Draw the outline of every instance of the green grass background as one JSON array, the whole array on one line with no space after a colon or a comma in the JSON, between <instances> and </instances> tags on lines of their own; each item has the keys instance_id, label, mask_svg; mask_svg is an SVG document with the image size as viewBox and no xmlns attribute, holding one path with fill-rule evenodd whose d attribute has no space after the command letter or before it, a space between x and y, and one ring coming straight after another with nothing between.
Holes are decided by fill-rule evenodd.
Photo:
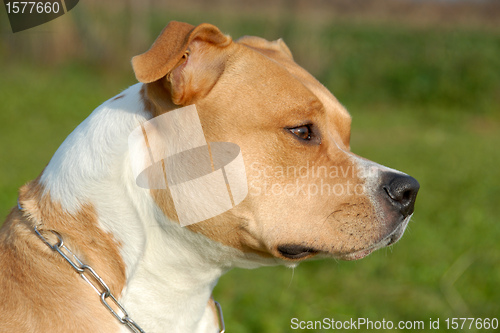
<instances>
[{"instance_id":1,"label":"green grass background","mask_svg":"<svg viewBox=\"0 0 500 333\"><path fill-rule=\"evenodd\" d=\"M349 22L345 20L314 22L291 18L273 20L268 17L181 13L152 14L148 22L149 44L170 19L185 20L193 24L209 21L234 36L257 35L272 39L283 37L294 53L297 61L322 81L350 111L353 117L352 134L352 150L360 155L410 174L420 181L421 187L414 216L403 239L395 245L355 262L315 261L304 263L294 270L281 267L270 267L253 270L234 269L221 278L214 292L215 297L223 306L228 332L292 332L290 318L306 320L365 318L372 320L424 320L427 332L429 319L440 319L440 331L445 332L445 318L458 317L500 318L500 34L499 30L464 27L423 27L397 23ZM48 64L37 60L37 54L16 53L15 47L5 48L0 46L0 215L5 216L16 203L17 188L40 173L64 138L98 105L136 82L128 62L133 53L116 52L114 65L76 56ZM8 30L4 29L0 38L8 38ZM26 33L15 38L34 38Z\"/></svg>"}]
</instances>

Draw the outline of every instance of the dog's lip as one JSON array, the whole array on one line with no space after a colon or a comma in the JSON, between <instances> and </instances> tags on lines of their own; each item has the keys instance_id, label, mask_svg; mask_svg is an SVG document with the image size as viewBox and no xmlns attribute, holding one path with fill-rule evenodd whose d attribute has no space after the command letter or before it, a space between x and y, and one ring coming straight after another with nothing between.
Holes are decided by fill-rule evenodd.
<instances>
[{"instance_id":1,"label":"dog's lip","mask_svg":"<svg viewBox=\"0 0 500 333\"><path fill-rule=\"evenodd\" d=\"M360 250L350 253L344 255L340 258L348 261L353 260L358 260L363 258L367 256L373 252L384 247L390 246L395 243L401 238L406 227L412 215L410 215L395 229L391 233L386 236L380 241L372 245L366 249Z\"/></svg>"},{"instance_id":2,"label":"dog's lip","mask_svg":"<svg viewBox=\"0 0 500 333\"><path fill-rule=\"evenodd\" d=\"M373 252L379 249L387 246L391 244L392 238L392 234L387 236L383 239L375 244L365 249L360 250L346 254L342 255L340 259L348 261L357 260L361 259L367 256Z\"/></svg>"},{"instance_id":3,"label":"dog's lip","mask_svg":"<svg viewBox=\"0 0 500 333\"><path fill-rule=\"evenodd\" d=\"M324 254L328 257L332 256L337 259L349 261L362 259L377 250L391 245L397 242L402 236L410 220L412 215L410 215L403 220L395 229L379 241L366 248L346 253L336 253L326 250L322 250L305 245L290 243L277 246L276 251L281 257L294 260L309 258L318 254Z\"/></svg>"},{"instance_id":4,"label":"dog's lip","mask_svg":"<svg viewBox=\"0 0 500 333\"><path fill-rule=\"evenodd\" d=\"M284 245L279 245L277 248L277 252L282 256L288 259L301 259L312 256L318 253L319 251L313 248L307 246L296 244L282 244Z\"/></svg>"},{"instance_id":5,"label":"dog's lip","mask_svg":"<svg viewBox=\"0 0 500 333\"><path fill-rule=\"evenodd\" d=\"M367 256L377 249L375 247L355 252L344 255L343 255L341 259L348 261L358 260L363 258Z\"/></svg>"}]
</instances>

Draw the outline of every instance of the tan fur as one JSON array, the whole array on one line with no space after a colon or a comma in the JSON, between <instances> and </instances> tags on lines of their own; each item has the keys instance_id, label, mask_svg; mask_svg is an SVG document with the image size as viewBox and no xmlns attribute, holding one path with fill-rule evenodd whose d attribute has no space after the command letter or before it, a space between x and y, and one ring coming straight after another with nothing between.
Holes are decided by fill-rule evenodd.
<instances>
[{"instance_id":1,"label":"tan fur","mask_svg":"<svg viewBox=\"0 0 500 333\"><path fill-rule=\"evenodd\" d=\"M216 305L212 295L209 300L208 303L210 310L214 315L214 322L215 326L220 328L219 325L219 318L217 306Z\"/></svg>"},{"instance_id":2,"label":"tan fur","mask_svg":"<svg viewBox=\"0 0 500 333\"><path fill-rule=\"evenodd\" d=\"M132 64L138 81L145 83L149 83L157 80L163 77L175 67L182 59L189 45L196 40L207 42L223 47L231 42L231 38L220 33L219 29L212 25L208 24L202 24L196 27L186 23L172 21L166 27L152 46L146 53L137 56L132 59Z\"/></svg>"},{"instance_id":3,"label":"tan fur","mask_svg":"<svg viewBox=\"0 0 500 333\"><path fill-rule=\"evenodd\" d=\"M262 181L260 175L268 168L276 169L290 166L311 171L323 167L335 167L344 172L346 176L332 177L323 175L304 177L291 174L268 180L271 186L286 187L288 183L302 186L326 184L332 186L364 185L364 180L359 178L357 165L346 153L350 147L350 116L333 95L313 77L294 62L290 51L282 40L270 42L258 37L245 37L235 42L224 43L224 47L219 47L216 41L224 40L224 34L205 24L193 30L185 29L186 37L169 40L170 33L180 33L169 25L162 33L149 52L168 48L174 60L165 60L172 68L161 66L161 75L156 66L150 75L158 80L145 85L144 103L154 116L195 102L207 141L227 141L237 143L242 150L249 183ZM187 227L193 231L203 234L212 239L245 252L252 252L264 256L280 256L275 247L280 244L289 243L310 246L338 257L364 249L388 234L393 226L381 221L367 195L294 196L276 195L260 195L250 192L247 198L234 209L211 219ZM322 133L321 144L313 146L298 142L285 128L302 125L306 122L316 123ZM175 219L175 210L168 190L151 190L153 197L166 215ZM207 38L194 41L191 34L198 29L206 29ZM147 66L141 68L139 74L135 65L136 75L147 76ZM180 62L184 50L190 50ZM204 86L205 90L201 94L199 86Z\"/></svg>"},{"instance_id":4,"label":"tan fur","mask_svg":"<svg viewBox=\"0 0 500 333\"><path fill-rule=\"evenodd\" d=\"M0 332L31 332L35 333L52 332L118 332L119 325L116 319L103 307L97 294L60 256L48 248L34 233L33 226L37 225L52 243L57 241L48 230L55 230L63 236L66 245L87 264L93 267L107 283L113 293L118 297L125 284L125 267L120 255L118 245L109 234L105 233L98 225L95 211L90 204L83 205L77 214L71 215L63 211L58 203L52 201L49 194L43 195L43 189L38 179L21 188L20 193L20 202L25 211L19 211L17 207L12 210L0 231L0 312L2 316Z\"/></svg>"}]
</instances>

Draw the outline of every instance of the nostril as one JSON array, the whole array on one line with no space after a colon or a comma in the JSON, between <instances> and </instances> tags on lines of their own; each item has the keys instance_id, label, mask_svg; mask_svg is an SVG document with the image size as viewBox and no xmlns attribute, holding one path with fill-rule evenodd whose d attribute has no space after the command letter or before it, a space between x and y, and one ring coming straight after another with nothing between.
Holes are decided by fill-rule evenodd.
<instances>
[{"instance_id":1,"label":"nostril","mask_svg":"<svg viewBox=\"0 0 500 333\"><path fill-rule=\"evenodd\" d=\"M397 190L391 189L391 188L387 186L383 186L383 188L387 194L392 200L403 203L407 202L411 200L413 195L413 191L411 190L406 190L402 192L400 192Z\"/></svg>"},{"instance_id":2,"label":"nostril","mask_svg":"<svg viewBox=\"0 0 500 333\"><path fill-rule=\"evenodd\" d=\"M412 177L405 175L393 173L389 173L384 176L386 180L383 189L387 194L390 199L391 203L396 206L400 210L401 214L405 217L413 213L414 209L414 205L418 191L420 186L417 180Z\"/></svg>"},{"instance_id":3,"label":"nostril","mask_svg":"<svg viewBox=\"0 0 500 333\"><path fill-rule=\"evenodd\" d=\"M412 194L413 194L411 190L408 190L403 193L402 200L403 202L407 202L411 200Z\"/></svg>"},{"instance_id":4,"label":"nostril","mask_svg":"<svg viewBox=\"0 0 500 333\"><path fill-rule=\"evenodd\" d=\"M397 200L396 196L395 198L388 186L383 186L384 191L386 192L389 197L393 200L394 200L398 201Z\"/></svg>"}]
</instances>

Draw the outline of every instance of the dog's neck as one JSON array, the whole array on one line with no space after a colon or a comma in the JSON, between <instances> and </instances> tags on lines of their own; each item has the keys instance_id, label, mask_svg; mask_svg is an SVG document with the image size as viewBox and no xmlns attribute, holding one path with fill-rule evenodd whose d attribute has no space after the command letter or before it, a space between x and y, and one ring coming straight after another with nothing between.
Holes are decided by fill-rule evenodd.
<instances>
[{"instance_id":1,"label":"dog's neck","mask_svg":"<svg viewBox=\"0 0 500 333\"><path fill-rule=\"evenodd\" d=\"M83 203L92 205L95 209L100 227L111 234L120 245L120 252L126 268L126 283L120 297L131 318L148 332L199 332L216 331L216 317L211 308L210 296L218 278L234 264L234 259L242 256L234 249L223 246L203 236L192 232L167 218L153 200L148 190L137 187L131 173L128 152L128 135L132 130L151 117L145 109L140 94L140 85L134 85L119 96L106 102L94 111L62 144L42 174L41 183L54 201L61 203L62 208L70 213L75 213ZM83 249L91 244L82 244Z\"/></svg>"},{"instance_id":2,"label":"dog's neck","mask_svg":"<svg viewBox=\"0 0 500 333\"><path fill-rule=\"evenodd\" d=\"M156 220L152 219L142 221L145 242L138 239L138 245L142 247L138 259L126 266L129 270L126 287L122 295L123 302L133 319L137 321L146 331L157 332L210 332L210 325L215 332L216 319L215 314L211 311L209 301L213 289L218 279L227 269L221 263L217 263L214 259L219 257L219 251L205 240L169 221ZM209 257L212 250L214 258Z\"/></svg>"},{"instance_id":3,"label":"dog's neck","mask_svg":"<svg viewBox=\"0 0 500 333\"><path fill-rule=\"evenodd\" d=\"M217 318L211 306L210 297L219 277L231 268L235 250L229 249L198 234L193 233L175 222L170 221L155 204L149 195L145 195L139 191L131 191L129 194L140 222L142 235L131 241L136 243L140 250L132 246L134 252L140 253L127 266L127 284L123 294L123 303L132 316L138 315L134 319L148 331L157 332L216 332Z\"/></svg>"}]
</instances>

